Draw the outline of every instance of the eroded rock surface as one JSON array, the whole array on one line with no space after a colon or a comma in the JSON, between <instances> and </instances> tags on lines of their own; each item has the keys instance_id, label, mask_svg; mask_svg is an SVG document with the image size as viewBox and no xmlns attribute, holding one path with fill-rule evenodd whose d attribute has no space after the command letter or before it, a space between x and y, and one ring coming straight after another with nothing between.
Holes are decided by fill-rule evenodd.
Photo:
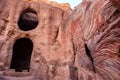
<instances>
[{"instance_id":1,"label":"eroded rock surface","mask_svg":"<svg viewBox=\"0 0 120 80\"><path fill-rule=\"evenodd\" d=\"M116 6L116 8L120 9L120 1L118 0L109 0L114 4L112 5Z\"/></svg>"},{"instance_id":2,"label":"eroded rock surface","mask_svg":"<svg viewBox=\"0 0 120 80\"><path fill-rule=\"evenodd\" d=\"M58 3L54 1L50 0L22 0L24 1L28 1L37 2L49 4L55 7L56 7L60 8L64 10L70 9L70 4L68 3Z\"/></svg>"},{"instance_id":3,"label":"eroded rock surface","mask_svg":"<svg viewBox=\"0 0 120 80\"><path fill-rule=\"evenodd\" d=\"M72 11L70 8L64 9L58 6L54 6L45 1L41 2L37 0L32 1L30 0L0 0L0 79L3 80L120 80L120 23L120 19L119 0L85 0L80 4ZM33 45L23 46L30 43L29 42L25 42L28 38ZM18 62L20 66L19 71L18 71L16 66ZM23 21L22 30L20 27L21 23L18 22ZM20 45L15 46L18 42ZM21 39L25 41L20 42ZM32 57L26 57L30 55ZM27 66L27 70L25 70ZM15 57L20 57L18 58Z\"/></svg>"},{"instance_id":4,"label":"eroded rock surface","mask_svg":"<svg viewBox=\"0 0 120 80\"><path fill-rule=\"evenodd\" d=\"M76 54L75 63L74 63L78 70L78 76L79 80L119 80L120 78L120 56L119 58L120 52L120 29L120 11L108 0L84 0L76 9L71 18L69 25L68 30L71 34L68 33L68 34L73 41L75 54Z\"/></svg>"}]
</instances>

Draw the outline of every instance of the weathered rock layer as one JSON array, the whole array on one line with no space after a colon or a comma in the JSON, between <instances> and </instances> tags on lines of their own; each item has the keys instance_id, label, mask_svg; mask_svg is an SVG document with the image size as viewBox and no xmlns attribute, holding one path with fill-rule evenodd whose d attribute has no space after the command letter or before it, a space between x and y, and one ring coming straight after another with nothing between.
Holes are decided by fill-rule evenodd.
<instances>
[{"instance_id":1,"label":"weathered rock layer","mask_svg":"<svg viewBox=\"0 0 120 80\"><path fill-rule=\"evenodd\" d=\"M76 54L75 65L78 69L78 76L79 80L94 80L92 79L99 80L119 80L120 78L120 56L119 58L120 52L119 53L120 49L120 29L119 31L120 25L120 11L116 8L113 5L109 0L84 0L77 8L75 12L73 13L72 18L70 21L70 26L68 29L68 30L71 34L72 35L68 34L71 38L73 41L74 46L75 50L74 50Z\"/></svg>"}]
</instances>

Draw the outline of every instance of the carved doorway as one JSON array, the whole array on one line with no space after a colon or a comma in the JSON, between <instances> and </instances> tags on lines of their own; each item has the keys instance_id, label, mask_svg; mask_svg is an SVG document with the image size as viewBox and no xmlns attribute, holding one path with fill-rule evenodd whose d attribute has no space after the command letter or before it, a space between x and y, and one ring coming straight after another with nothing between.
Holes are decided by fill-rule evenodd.
<instances>
[{"instance_id":1,"label":"carved doorway","mask_svg":"<svg viewBox=\"0 0 120 80\"><path fill-rule=\"evenodd\" d=\"M28 38L21 38L17 40L16 41L13 47L13 53L11 63L10 69L15 69L16 72L22 72L23 70L27 70L29 72L30 67L30 63L32 51L33 49L33 45L32 41Z\"/></svg>"}]
</instances>

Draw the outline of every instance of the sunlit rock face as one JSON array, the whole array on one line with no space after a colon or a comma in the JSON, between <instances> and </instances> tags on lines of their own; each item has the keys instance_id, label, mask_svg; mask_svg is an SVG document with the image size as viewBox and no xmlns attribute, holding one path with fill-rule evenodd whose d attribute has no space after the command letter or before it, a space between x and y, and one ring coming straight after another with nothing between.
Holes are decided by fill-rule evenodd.
<instances>
[{"instance_id":1,"label":"sunlit rock face","mask_svg":"<svg viewBox=\"0 0 120 80\"><path fill-rule=\"evenodd\" d=\"M68 3L61 3L61 4L51 0L22 0L25 1L30 1L35 2L39 2L43 3L41 2L48 4L49 4L56 7L60 8L64 10L70 9L70 4Z\"/></svg>"},{"instance_id":2,"label":"sunlit rock face","mask_svg":"<svg viewBox=\"0 0 120 80\"><path fill-rule=\"evenodd\" d=\"M116 4L117 0L85 0L73 10L69 8L63 7L61 9L61 4L55 3L54 5L50 2L46 0L6 0L0 0L0 80L119 80L120 78L120 20L120 13L119 9L118 4ZM59 4L60 6L54 6ZM65 6L67 5L62 5Z\"/></svg>"},{"instance_id":3,"label":"sunlit rock face","mask_svg":"<svg viewBox=\"0 0 120 80\"><path fill-rule=\"evenodd\" d=\"M42 80L55 80L53 79L60 80L68 80L69 78L69 67L70 63L72 65L74 53L72 47L72 43L68 40L66 39L65 34L65 24L72 11L71 9L65 10L62 9L51 5L46 3L34 2L30 1L10 0L12 1L6 0L2 0L4 1L0 1L1 5L0 10L0 53L0 69L1 73L0 74L6 78L4 79L11 80L15 79L18 80L20 78L26 80L37 80L35 79ZM15 78L16 75L18 79Z\"/></svg>"}]
</instances>

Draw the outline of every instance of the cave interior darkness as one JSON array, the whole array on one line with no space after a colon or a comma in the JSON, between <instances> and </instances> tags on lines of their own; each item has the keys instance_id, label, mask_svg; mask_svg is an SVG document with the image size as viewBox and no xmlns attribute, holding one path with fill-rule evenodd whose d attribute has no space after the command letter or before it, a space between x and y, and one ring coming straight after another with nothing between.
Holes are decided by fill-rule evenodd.
<instances>
[{"instance_id":1,"label":"cave interior darkness","mask_svg":"<svg viewBox=\"0 0 120 80\"><path fill-rule=\"evenodd\" d=\"M13 52L11 64L10 69L15 69L16 72L22 72L23 70L27 70L29 72L30 67L30 63L32 51L33 49L33 45L32 41L28 38L21 38L17 40L16 41L13 47Z\"/></svg>"}]
</instances>

